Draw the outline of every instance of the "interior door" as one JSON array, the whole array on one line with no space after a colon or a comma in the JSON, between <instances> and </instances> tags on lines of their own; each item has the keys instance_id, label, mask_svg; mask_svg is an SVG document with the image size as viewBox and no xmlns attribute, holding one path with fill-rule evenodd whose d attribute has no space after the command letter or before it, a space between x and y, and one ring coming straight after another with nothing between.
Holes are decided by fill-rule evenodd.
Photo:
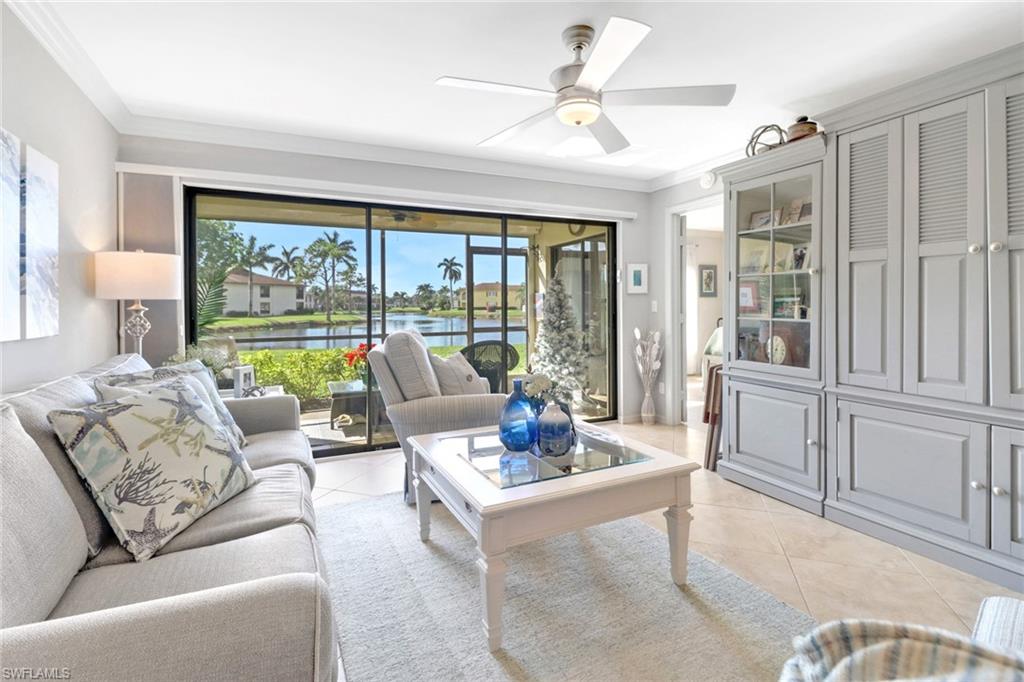
<instances>
[{"instance_id":1,"label":"interior door","mask_svg":"<svg viewBox=\"0 0 1024 682\"><path fill-rule=\"evenodd\" d=\"M905 202L905 321L904 392L981 404L985 399L985 233L984 96L980 93L908 115L904 120L906 173Z\"/></svg>"},{"instance_id":2,"label":"interior door","mask_svg":"<svg viewBox=\"0 0 1024 682\"><path fill-rule=\"evenodd\" d=\"M993 426L992 436L992 548L996 550L1024 560L1024 431Z\"/></svg>"},{"instance_id":3,"label":"interior door","mask_svg":"<svg viewBox=\"0 0 1024 682\"><path fill-rule=\"evenodd\" d=\"M901 387L901 288L902 266L903 124L901 118L839 136L838 341L838 378L840 383L896 391Z\"/></svg>"},{"instance_id":4,"label":"interior door","mask_svg":"<svg viewBox=\"0 0 1024 682\"><path fill-rule=\"evenodd\" d=\"M989 252L991 343L990 352L992 405L1024 411L1024 78L1017 77L990 88L987 93L989 182Z\"/></svg>"}]
</instances>

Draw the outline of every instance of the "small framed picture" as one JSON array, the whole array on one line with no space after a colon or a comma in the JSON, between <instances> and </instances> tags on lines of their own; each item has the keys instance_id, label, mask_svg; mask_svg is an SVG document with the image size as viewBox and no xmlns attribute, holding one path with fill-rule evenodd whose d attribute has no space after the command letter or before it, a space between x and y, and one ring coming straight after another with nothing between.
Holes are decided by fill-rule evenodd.
<instances>
[{"instance_id":1,"label":"small framed picture","mask_svg":"<svg viewBox=\"0 0 1024 682\"><path fill-rule=\"evenodd\" d=\"M233 392L234 398L242 398L247 390L252 388L255 384L255 377L253 365L241 365L232 368L232 376L234 381Z\"/></svg>"},{"instance_id":2,"label":"small framed picture","mask_svg":"<svg viewBox=\"0 0 1024 682\"><path fill-rule=\"evenodd\" d=\"M758 283L751 281L740 281L738 288L738 312L741 314L756 314L761 312L760 299L758 291Z\"/></svg>"},{"instance_id":3,"label":"small framed picture","mask_svg":"<svg viewBox=\"0 0 1024 682\"><path fill-rule=\"evenodd\" d=\"M772 211L761 211L759 212L755 212L750 215L749 224L749 229L758 229L771 226Z\"/></svg>"},{"instance_id":4,"label":"small framed picture","mask_svg":"<svg viewBox=\"0 0 1024 682\"><path fill-rule=\"evenodd\" d=\"M699 284L699 297L715 297L718 295L717 288L717 265L712 264L698 266Z\"/></svg>"},{"instance_id":5,"label":"small framed picture","mask_svg":"<svg viewBox=\"0 0 1024 682\"><path fill-rule=\"evenodd\" d=\"M802 204L799 215L799 220L802 221L808 220L811 218L813 210L812 202L808 200Z\"/></svg>"},{"instance_id":6,"label":"small framed picture","mask_svg":"<svg viewBox=\"0 0 1024 682\"><path fill-rule=\"evenodd\" d=\"M628 264L627 269L627 294L648 294L648 264Z\"/></svg>"}]
</instances>

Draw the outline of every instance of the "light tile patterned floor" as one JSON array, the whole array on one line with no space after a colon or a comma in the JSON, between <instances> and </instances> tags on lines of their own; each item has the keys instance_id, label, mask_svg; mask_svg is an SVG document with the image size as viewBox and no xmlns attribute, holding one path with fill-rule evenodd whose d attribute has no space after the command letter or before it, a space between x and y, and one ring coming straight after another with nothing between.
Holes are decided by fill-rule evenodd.
<instances>
[{"instance_id":1,"label":"light tile patterned floor","mask_svg":"<svg viewBox=\"0 0 1024 682\"><path fill-rule=\"evenodd\" d=\"M1024 596L790 506L722 479L716 474L702 469L692 476L694 506L691 533L691 548L822 622L841 617L866 617L923 623L969 634L981 598L996 594ZM313 493L315 507L346 503L402 490L404 463L402 452L391 452L354 456L318 463L318 486ZM704 439L703 426L681 427L606 424L621 434L701 462ZM641 515L641 519L664 532L666 522L659 511Z\"/></svg>"}]
</instances>

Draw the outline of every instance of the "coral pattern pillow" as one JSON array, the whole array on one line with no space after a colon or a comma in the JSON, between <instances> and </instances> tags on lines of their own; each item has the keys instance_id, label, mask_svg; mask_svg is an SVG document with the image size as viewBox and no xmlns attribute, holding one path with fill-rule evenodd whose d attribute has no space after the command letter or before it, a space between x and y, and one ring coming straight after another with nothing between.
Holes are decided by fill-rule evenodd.
<instances>
[{"instance_id":1,"label":"coral pattern pillow","mask_svg":"<svg viewBox=\"0 0 1024 682\"><path fill-rule=\"evenodd\" d=\"M193 360L180 364L127 374L106 376L96 380L95 389L103 397L103 387L138 387L150 384L158 384L169 379L185 375L193 376L202 384L209 402L213 407L219 419L235 437L238 447L243 447L247 444L244 434L238 426L221 398L214 378L210 369L197 360Z\"/></svg>"},{"instance_id":2,"label":"coral pattern pillow","mask_svg":"<svg viewBox=\"0 0 1024 682\"><path fill-rule=\"evenodd\" d=\"M202 397L183 382L178 385L156 387L147 394L132 395L109 402L97 403L81 409L51 410L47 417L69 456L120 541L138 562L145 560L201 516L255 483L255 478L234 438Z\"/></svg>"}]
</instances>

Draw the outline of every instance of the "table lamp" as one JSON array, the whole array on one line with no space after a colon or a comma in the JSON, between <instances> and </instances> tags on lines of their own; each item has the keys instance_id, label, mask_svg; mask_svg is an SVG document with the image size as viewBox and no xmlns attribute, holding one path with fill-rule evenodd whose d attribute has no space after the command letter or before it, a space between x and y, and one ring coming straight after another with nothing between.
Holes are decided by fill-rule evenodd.
<instances>
[{"instance_id":1,"label":"table lamp","mask_svg":"<svg viewBox=\"0 0 1024 682\"><path fill-rule=\"evenodd\" d=\"M135 301L127 309L131 313L124 325L124 332L136 339L136 352L141 355L143 336L152 328L145 316L147 308L142 305L141 300L157 300L180 299L182 292L181 257L174 254L152 253L137 251L95 252L96 297L103 299Z\"/></svg>"}]
</instances>

